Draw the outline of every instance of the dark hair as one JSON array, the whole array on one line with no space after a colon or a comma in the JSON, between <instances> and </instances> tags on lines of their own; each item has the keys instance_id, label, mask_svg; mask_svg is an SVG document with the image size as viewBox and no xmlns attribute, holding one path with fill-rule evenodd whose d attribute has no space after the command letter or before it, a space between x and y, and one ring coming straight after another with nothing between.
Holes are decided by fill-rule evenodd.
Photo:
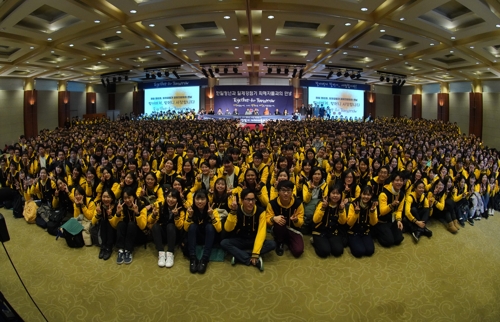
<instances>
[{"instance_id":1,"label":"dark hair","mask_svg":"<svg viewBox=\"0 0 500 322\"><path fill-rule=\"evenodd\" d=\"M293 182L289 180L279 181L277 188L278 191L282 189L282 188L286 188L291 189L293 190L294 186L295 186Z\"/></svg>"},{"instance_id":2,"label":"dark hair","mask_svg":"<svg viewBox=\"0 0 500 322\"><path fill-rule=\"evenodd\" d=\"M241 191L240 196L242 200L245 199L246 196L251 193L255 196L255 192L247 188Z\"/></svg>"},{"instance_id":3,"label":"dark hair","mask_svg":"<svg viewBox=\"0 0 500 322\"><path fill-rule=\"evenodd\" d=\"M310 172L309 175L309 180L313 180L314 173L318 171L320 171L321 175L321 178L320 182L323 182L321 181L326 180L326 174L324 170L322 168L318 167L313 167Z\"/></svg>"}]
</instances>

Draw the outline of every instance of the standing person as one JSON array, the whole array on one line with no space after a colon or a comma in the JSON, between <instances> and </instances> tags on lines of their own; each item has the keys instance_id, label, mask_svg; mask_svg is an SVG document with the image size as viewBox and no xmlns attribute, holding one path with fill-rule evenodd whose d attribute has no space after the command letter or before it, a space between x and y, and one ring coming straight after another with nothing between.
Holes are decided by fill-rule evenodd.
<instances>
[{"instance_id":1,"label":"standing person","mask_svg":"<svg viewBox=\"0 0 500 322\"><path fill-rule=\"evenodd\" d=\"M293 197L294 184L290 181L286 180L278 183L278 197L270 202L267 207L267 224L273 227L274 236L276 243L276 254L281 257L284 253L284 245L287 243L292 255L297 258L303 253L304 245L302 234L298 231L304 223L304 207L300 201Z\"/></svg>"},{"instance_id":2,"label":"standing person","mask_svg":"<svg viewBox=\"0 0 500 322\"><path fill-rule=\"evenodd\" d=\"M360 198L356 200L350 205L347 219L347 223L349 227L349 246L353 255L358 258L364 256L371 256L374 252L374 243L371 234L371 227L375 226L378 223L377 210L378 201L372 201L373 194L371 186L365 186L362 191Z\"/></svg>"},{"instance_id":3,"label":"standing person","mask_svg":"<svg viewBox=\"0 0 500 322\"><path fill-rule=\"evenodd\" d=\"M307 105L306 110L307 118L312 118L313 113L313 109L312 104L308 104L308 107Z\"/></svg>"},{"instance_id":4,"label":"standing person","mask_svg":"<svg viewBox=\"0 0 500 322\"><path fill-rule=\"evenodd\" d=\"M183 202L181 197L179 191L172 189L166 193L166 203L162 211L153 214L148 220L148 225L152 225L152 234L156 249L159 253L158 258L158 266L170 268L174 265L174 250L178 235L182 232L185 218L185 210L183 206ZM167 240L167 252L164 251L164 241Z\"/></svg>"},{"instance_id":5,"label":"standing person","mask_svg":"<svg viewBox=\"0 0 500 322\"><path fill-rule=\"evenodd\" d=\"M232 266L238 261L248 266L253 265L263 272L264 266L261 255L265 254L276 248L276 243L271 240L266 240L266 210L256 205L256 196L254 192L248 189L243 189L240 194L242 206L238 206L235 197L230 206L230 213L225 223L224 228L226 232L235 232L232 238L223 239L220 246L234 256L231 261ZM247 249L253 249L249 253Z\"/></svg>"},{"instance_id":6,"label":"standing person","mask_svg":"<svg viewBox=\"0 0 500 322\"><path fill-rule=\"evenodd\" d=\"M106 188L102 193L102 197L101 202L96 205L95 213L92 219L92 225L99 225L99 234L102 241L98 259L108 260L111 256L115 241L116 231L115 229L120 219L121 218L116 216L116 198L113 192L110 188Z\"/></svg>"},{"instance_id":7,"label":"standing person","mask_svg":"<svg viewBox=\"0 0 500 322\"><path fill-rule=\"evenodd\" d=\"M341 185L335 185L330 191L328 197L323 199L323 202L318 205L315 211L313 219L314 225L312 241L316 254L320 257L325 258L331 254L336 257L341 256L346 243L345 241L346 237L343 230L340 226L345 224L347 219L345 205L346 207L347 199L342 200Z\"/></svg>"},{"instance_id":8,"label":"standing person","mask_svg":"<svg viewBox=\"0 0 500 322\"><path fill-rule=\"evenodd\" d=\"M203 190L199 190L194 195L194 205L187 209L188 216L184 224L184 228L187 232L188 244L188 251L190 259L190 272L204 274L206 270L209 260L216 234L221 232L222 227L218 212L209 205L207 193ZM202 257L199 262L196 257L196 245L199 243L204 243L204 248Z\"/></svg>"},{"instance_id":9,"label":"standing person","mask_svg":"<svg viewBox=\"0 0 500 322\"><path fill-rule=\"evenodd\" d=\"M390 247L394 245L399 245L404 239L402 232L403 228L402 215L404 207L405 195L402 190L404 182L402 174L398 171L392 174L390 184L385 185L378 197L379 209L378 222L374 227L374 232L380 244L384 247Z\"/></svg>"},{"instance_id":10,"label":"standing person","mask_svg":"<svg viewBox=\"0 0 500 322\"><path fill-rule=\"evenodd\" d=\"M421 235L432 237L432 232L425 226L428 220L430 215L429 202L424 193L425 191L425 184L421 180L417 180L414 185L414 191L406 196L405 205L405 210L404 212L406 217L409 222L408 225L412 233L413 239L418 243Z\"/></svg>"},{"instance_id":11,"label":"standing person","mask_svg":"<svg viewBox=\"0 0 500 322\"><path fill-rule=\"evenodd\" d=\"M122 197L123 201L117 205L116 215L119 221L116 228L117 232L117 238L116 245L118 249L117 264L130 264L133 259L132 255L137 235L143 231L146 227L147 221L147 210L137 198L135 192L132 188L127 187L123 190Z\"/></svg>"}]
</instances>

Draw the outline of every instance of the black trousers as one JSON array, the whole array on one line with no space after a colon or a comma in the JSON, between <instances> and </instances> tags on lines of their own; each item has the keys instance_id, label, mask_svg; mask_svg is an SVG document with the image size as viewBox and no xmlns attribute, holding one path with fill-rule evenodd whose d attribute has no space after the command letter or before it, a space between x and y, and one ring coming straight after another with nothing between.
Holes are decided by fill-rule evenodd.
<instances>
[{"instance_id":1,"label":"black trousers","mask_svg":"<svg viewBox=\"0 0 500 322\"><path fill-rule=\"evenodd\" d=\"M373 239L371 235L359 234L349 234L349 246L351 250L352 255L358 258L365 256L372 256L374 252L375 248L374 244Z\"/></svg>"},{"instance_id":2,"label":"black trousers","mask_svg":"<svg viewBox=\"0 0 500 322\"><path fill-rule=\"evenodd\" d=\"M377 238L381 246L386 247L390 247L395 245L399 245L404 239L402 231L398 229L397 221L391 222L393 223L388 222L384 223L378 222L374 227L374 231Z\"/></svg>"},{"instance_id":3,"label":"black trousers","mask_svg":"<svg viewBox=\"0 0 500 322\"><path fill-rule=\"evenodd\" d=\"M422 221L426 223L429 219L429 212L430 212L429 208L422 208L412 207L411 209L411 213L417 221ZM410 222L410 227L412 232L421 231L422 229L415 224Z\"/></svg>"},{"instance_id":4,"label":"black trousers","mask_svg":"<svg viewBox=\"0 0 500 322\"><path fill-rule=\"evenodd\" d=\"M164 251L164 246L165 240L167 243L167 251L173 253L175 246L176 242L177 230L174 223L170 223L161 225L157 222L152 228L152 234L155 245L157 251Z\"/></svg>"},{"instance_id":5,"label":"black trousers","mask_svg":"<svg viewBox=\"0 0 500 322\"><path fill-rule=\"evenodd\" d=\"M116 231L110 224L108 219L104 218L102 218L99 222L100 228L99 230L102 243L101 242L101 247L103 247L107 249L112 250L115 242L116 235Z\"/></svg>"},{"instance_id":6,"label":"black trousers","mask_svg":"<svg viewBox=\"0 0 500 322\"><path fill-rule=\"evenodd\" d=\"M130 252L133 252L134 247L137 234L139 229L136 223L131 221L129 222L120 221L117 226L117 240L116 244L117 248L126 250Z\"/></svg>"},{"instance_id":7,"label":"black trousers","mask_svg":"<svg viewBox=\"0 0 500 322\"><path fill-rule=\"evenodd\" d=\"M342 256L344 249L344 245L342 236L338 235L330 234L322 234L320 235L313 235L313 245L316 253L318 257L324 258L328 257L330 254L336 257Z\"/></svg>"}]
</instances>

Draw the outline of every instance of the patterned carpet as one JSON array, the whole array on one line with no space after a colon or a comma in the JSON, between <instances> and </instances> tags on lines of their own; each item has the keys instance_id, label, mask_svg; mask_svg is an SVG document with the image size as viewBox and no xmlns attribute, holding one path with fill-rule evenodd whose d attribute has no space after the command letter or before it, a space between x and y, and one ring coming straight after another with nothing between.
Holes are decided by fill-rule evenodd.
<instances>
[{"instance_id":1,"label":"patterned carpet","mask_svg":"<svg viewBox=\"0 0 500 322\"><path fill-rule=\"evenodd\" d=\"M5 244L16 266L32 295L49 321L320 321L500 321L500 244L499 240L500 214L479 222L473 227L467 225L454 237L437 221L430 226L435 235L430 239L423 237L417 246L407 234L402 245L392 249L384 249L377 244L373 258L355 259L346 247L343 257L320 259L316 256L307 236L305 254L299 259L294 259L287 251L283 257L276 256L274 252L264 257L265 271L260 273L256 268L239 265L232 267L228 258L222 263L210 263L206 275L193 275L189 273L188 262L176 249L176 264L170 269L157 267L157 255L151 242L146 249L136 249L133 263L128 266L115 264L116 254L107 262L97 259L98 248L69 249L63 240L56 240L37 226L26 224L23 219L13 219L11 211L3 210L12 239ZM2 249L0 253L0 290L26 321L44 321L29 299Z\"/></svg>"}]
</instances>

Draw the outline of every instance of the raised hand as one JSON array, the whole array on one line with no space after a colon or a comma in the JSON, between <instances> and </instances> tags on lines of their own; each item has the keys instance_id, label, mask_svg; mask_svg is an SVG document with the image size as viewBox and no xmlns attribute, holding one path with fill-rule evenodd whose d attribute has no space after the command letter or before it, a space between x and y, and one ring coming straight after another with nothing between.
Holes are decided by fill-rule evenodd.
<instances>
[{"instance_id":1,"label":"raised hand","mask_svg":"<svg viewBox=\"0 0 500 322\"><path fill-rule=\"evenodd\" d=\"M132 204L132 209L135 214L138 215L139 213L139 211L137 203L137 198L134 202L133 206Z\"/></svg>"},{"instance_id":2,"label":"raised hand","mask_svg":"<svg viewBox=\"0 0 500 322\"><path fill-rule=\"evenodd\" d=\"M207 212L210 218L212 219L214 218L213 211L212 207L213 207L213 203L212 205L209 203L208 210Z\"/></svg>"},{"instance_id":3,"label":"raised hand","mask_svg":"<svg viewBox=\"0 0 500 322\"><path fill-rule=\"evenodd\" d=\"M290 218L290 220L295 222L298 218L298 208L296 209L295 210L293 214Z\"/></svg>"},{"instance_id":4,"label":"raised hand","mask_svg":"<svg viewBox=\"0 0 500 322\"><path fill-rule=\"evenodd\" d=\"M179 215L178 214L178 209L179 211L178 204L177 202L175 206L173 210L172 208L172 214L175 216Z\"/></svg>"},{"instance_id":5,"label":"raised hand","mask_svg":"<svg viewBox=\"0 0 500 322\"><path fill-rule=\"evenodd\" d=\"M324 197L322 201L322 208L326 209L327 208L329 204L328 202L328 198L326 197Z\"/></svg>"},{"instance_id":6,"label":"raised hand","mask_svg":"<svg viewBox=\"0 0 500 322\"><path fill-rule=\"evenodd\" d=\"M378 204L377 200L376 202L375 200L374 203L373 201L370 209L371 211L375 211Z\"/></svg>"},{"instance_id":7,"label":"raised hand","mask_svg":"<svg viewBox=\"0 0 500 322\"><path fill-rule=\"evenodd\" d=\"M355 202L357 203L353 203L354 208L356 212L358 212L362 209L360 209L360 205L359 202Z\"/></svg>"},{"instance_id":8,"label":"raised hand","mask_svg":"<svg viewBox=\"0 0 500 322\"><path fill-rule=\"evenodd\" d=\"M346 198L342 200L341 201L339 206L339 210L340 208L341 210L345 208L345 206L348 202L348 199Z\"/></svg>"},{"instance_id":9,"label":"raised hand","mask_svg":"<svg viewBox=\"0 0 500 322\"><path fill-rule=\"evenodd\" d=\"M188 217L191 218L192 218L192 217L194 213L194 212L191 206L187 209L188 215Z\"/></svg>"},{"instance_id":10,"label":"raised hand","mask_svg":"<svg viewBox=\"0 0 500 322\"><path fill-rule=\"evenodd\" d=\"M230 207L230 210L233 211L237 211L238 207L238 205L236 199L237 198L233 198L232 202L229 207Z\"/></svg>"},{"instance_id":11,"label":"raised hand","mask_svg":"<svg viewBox=\"0 0 500 322\"><path fill-rule=\"evenodd\" d=\"M146 190L146 186L144 185L141 190L141 193L140 194L142 197L145 196Z\"/></svg>"},{"instance_id":12,"label":"raised hand","mask_svg":"<svg viewBox=\"0 0 500 322\"><path fill-rule=\"evenodd\" d=\"M118 203L117 208L117 216L120 216L121 212L122 214L124 202L121 203Z\"/></svg>"}]
</instances>

